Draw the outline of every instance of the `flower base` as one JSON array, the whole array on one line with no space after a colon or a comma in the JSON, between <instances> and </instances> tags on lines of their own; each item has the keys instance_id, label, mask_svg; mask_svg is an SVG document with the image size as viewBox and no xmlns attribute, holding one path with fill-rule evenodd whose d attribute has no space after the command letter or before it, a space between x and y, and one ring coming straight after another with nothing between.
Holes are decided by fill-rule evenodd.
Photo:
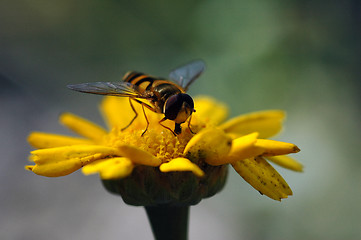
<instances>
[{"instance_id":1,"label":"flower base","mask_svg":"<svg viewBox=\"0 0 361 240\"><path fill-rule=\"evenodd\" d=\"M163 173L157 168L145 166L137 166L133 171L131 175L123 179L109 180L102 180L104 187L110 192L121 196L124 202L130 205L137 206L157 206L161 205L176 206L188 206L197 204L204 198L210 197L222 190L226 181L228 170L228 165L216 166L217 167L206 164L201 169L207 173L204 177L200 178L189 172L179 172Z\"/></svg>"}]
</instances>

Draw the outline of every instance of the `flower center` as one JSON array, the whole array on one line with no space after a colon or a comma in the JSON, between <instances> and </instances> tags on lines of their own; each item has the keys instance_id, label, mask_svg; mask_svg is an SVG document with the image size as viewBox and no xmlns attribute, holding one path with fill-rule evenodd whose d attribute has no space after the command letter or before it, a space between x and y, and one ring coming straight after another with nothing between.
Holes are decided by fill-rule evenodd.
<instances>
[{"instance_id":1,"label":"flower center","mask_svg":"<svg viewBox=\"0 0 361 240\"><path fill-rule=\"evenodd\" d=\"M193 136L193 135L188 128L184 128L181 134L174 136L169 130L162 127L163 128L148 128L147 132L142 136L141 136L144 130L140 129L129 128L125 130L121 131L120 128L113 128L110 132L104 139L104 144L108 146L117 147L123 145L128 145L136 147L142 150L150 153L158 158L163 162L167 162L175 158L179 157L183 157L183 152L186 145Z\"/></svg>"}]
</instances>

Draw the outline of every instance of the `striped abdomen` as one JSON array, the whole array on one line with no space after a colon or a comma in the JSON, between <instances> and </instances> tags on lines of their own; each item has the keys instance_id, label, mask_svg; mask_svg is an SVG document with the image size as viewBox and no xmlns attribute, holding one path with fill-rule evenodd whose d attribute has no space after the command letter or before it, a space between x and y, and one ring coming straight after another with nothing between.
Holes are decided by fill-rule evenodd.
<instances>
[{"instance_id":1,"label":"striped abdomen","mask_svg":"<svg viewBox=\"0 0 361 240\"><path fill-rule=\"evenodd\" d=\"M166 101L169 97L180 93L184 93L184 91L181 87L174 83L170 81L163 79L158 79L154 77L137 72L129 72L123 77L123 81L131 83L135 88L136 91L142 96L147 98L159 113L165 113L163 108Z\"/></svg>"}]
</instances>

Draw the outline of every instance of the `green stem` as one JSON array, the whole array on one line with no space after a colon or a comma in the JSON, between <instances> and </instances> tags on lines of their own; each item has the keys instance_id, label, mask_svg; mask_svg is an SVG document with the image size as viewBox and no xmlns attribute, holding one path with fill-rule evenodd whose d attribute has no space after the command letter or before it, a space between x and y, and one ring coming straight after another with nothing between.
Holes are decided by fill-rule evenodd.
<instances>
[{"instance_id":1,"label":"green stem","mask_svg":"<svg viewBox=\"0 0 361 240\"><path fill-rule=\"evenodd\" d=\"M188 224L189 206L167 206L169 205L163 206L159 206L145 207L147 214L148 218L150 222L155 240L170 240L168 239L177 240L187 240L188 230Z\"/></svg>"}]
</instances>

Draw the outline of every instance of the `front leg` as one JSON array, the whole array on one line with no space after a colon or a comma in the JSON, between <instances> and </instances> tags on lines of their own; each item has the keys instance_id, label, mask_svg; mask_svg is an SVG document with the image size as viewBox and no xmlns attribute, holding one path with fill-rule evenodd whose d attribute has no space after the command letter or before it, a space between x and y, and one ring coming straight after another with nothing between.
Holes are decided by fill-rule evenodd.
<instances>
[{"instance_id":1,"label":"front leg","mask_svg":"<svg viewBox=\"0 0 361 240\"><path fill-rule=\"evenodd\" d=\"M173 131L173 130L166 126L162 124L161 123L166 120L168 119L165 117L159 121L159 124L163 127L167 129L172 132L175 137L177 134L177 133Z\"/></svg>"}]
</instances>

